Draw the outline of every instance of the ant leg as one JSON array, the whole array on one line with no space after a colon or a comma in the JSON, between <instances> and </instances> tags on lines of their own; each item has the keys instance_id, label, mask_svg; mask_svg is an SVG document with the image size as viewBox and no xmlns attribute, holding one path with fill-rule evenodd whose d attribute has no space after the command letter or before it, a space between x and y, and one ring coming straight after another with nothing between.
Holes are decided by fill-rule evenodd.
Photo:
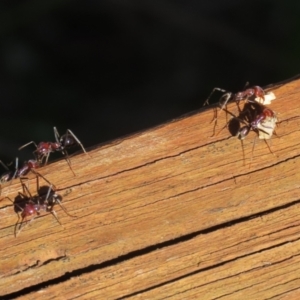
<instances>
[{"instance_id":1,"label":"ant leg","mask_svg":"<svg viewBox=\"0 0 300 300\"><path fill-rule=\"evenodd\" d=\"M11 180L11 181L17 177L18 169L18 157L16 157L15 164L15 171Z\"/></svg>"},{"instance_id":2,"label":"ant leg","mask_svg":"<svg viewBox=\"0 0 300 300\"><path fill-rule=\"evenodd\" d=\"M18 150L20 150L26 147L31 144L35 144L34 145L37 149L37 145L34 141L30 141L30 142L18 148Z\"/></svg>"},{"instance_id":3,"label":"ant leg","mask_svg":"<svg viewBox=\"0 0 300 300\"><path fill-rule=\"evenodd\" d=\"M2 199L2 200L6 198L7 199L12 202L14 206L18 207L20 212L24 211L23 210L23 208L17 203L16 203L10 199L10 198L6 196L6 197ZM20 194L23 196L24 196L22 193Z\"/></svg>"},{"instance_id":4,"label":"ant leg","mask_svg":"<svg viewBox=\"0 0 300 300\"><path fill-rule=\"evenodd\" d=\"M68 129L66 133L66 135L70 134L81 147L83 151L87 154L84 147L83 146L80 141L71 130ZM68 153L66 149L62 150L64 151L61 151L63 155L64 155L67 162L74 176L76 176L76 175L71 166L71 161L70 161ZM60 136L56 127L53 127L55 139L58 144L60 144ZM65 145L63 145L64 147L65 149Z\"/></svg>"},{"instance_id":5,"label":"ant leg","mask_svg":"<svg viewBox=\"0 0 300 300\"><path fill-rule=\"evenodd\" d=\"M257 136L255 136L255 137L252 149L251 161L249 165L249 169L250 168L252 163L254 150L255 145ZM265 142L271 154L273 154L275 157L275 155L271 149L271 148L268 142L267 143L267 139L264 139Z\"/></svg>"},{"instance_id":6,"label":"ant leg","mask_svg":"<svg viewBox=\"0 0 300 300\"><path fill-rule=\"evenodd\" d=\"M38 147L37 144L33 141L30 142L18 148L18 150L20 150L26 147L31 144L35 144L34 145L36 148L35 152L34 150L33 153L37 161L42 165L42 160L43 162L44 155L39 155L38 150L37 151Z\"/></svg>"},{"instance_id":7,"label":"ant leg","mask_svg":"<svg viewBox=\"0 0 300 300\"><path fill-rule=\"evenodd\" d=\"M33 198L29 190L29 186L28 188L26 184L21 181L26 178L20 178L21 184L22 184L23 192L25 194L23 194L19 192L19 194L23 196L25 198L33 199L31 198Z\"/></svg>"},{"instance_id":8,"label":"ant leg","mask_svg":"<svg viewBox=\"0 0 300 300\"><path fill-rule=\"evenodd\" d=\"M217 124L217 114L218 116L217 112L217 108L214 108L214 116L211 122L212 123L214 121L213 133L211 137L215 136Z\"/></svg>"},{"instance_id":9,"label":"ant leg","mask_svg":"<svg viewBox=\"0 0 300 300\"><path fill-rule=\"evenodd\" d=\"M56 127L53 127L55 139L58 144L60 144L60 140L59 142L60 138L60 133L59 135L58 131Z\"/></svg>"},{"instance_id":10,"label":"ant leg","mask_svg":"<svg viewBox=\"0 0 300 300\"><path fill-rule=\"evenodd\" d=\"M62 209L66 214L67 215L73 218L78 216L76 216L72 215L68 213L67 209L65 208L61 202L62 197L61 196L57 194L53 194L52 196L55 201L55 203L57 203ZM46 196L45 201L47 201L50 195L51 191L55 191L52 189L52 185L50 185ZM54 205L55 204L53 204L50 211L51 211Z\"/></svg>"},{"instance_id":11,"label":"ant leg","mask_svg":"<svg viewBox=\"0 0 300 300\"><path fill-rule=\"evenodd\" d=\"M52 189L52 186L54 185L50 184L45 198L45 202L47 202L48 199L51 191L55 191Z\"/></svg>"},{"instance_id":12,"label":"ant leg","mask_svg":"<svg viewBox=\"0 0 300 300\"><path fill-rule=\"evenodd\" d=\"M228 128L228 124L229 124L231 120L230 120L227 122L226 123L217 133L216 135L215 132L215 127L214 129L213 136L218 136L227 126Z\"/></svg>"},{"instance_id":13,"label":"ant leg","mask_svg":"<svg viewBox=\"0 0 300 300\"><path fill-rule=\"evenodd\" d=\"M58 144L62 144L60 142L60 133L59 135L58 131L56 127L53 127L55 139ZM62 151L63 152L61 153L65 156L68 163L71 169L71 163L68 157L68 154L66 150ZM78 140L80 145L81 145L80 141L77 138L73 133L73 136L76 141ZM66 135L68 135L69 130L67 130ZM84 152L86 151L83 148ZM65 149L65 145L63 145L64 147ZM72 133L71 130L70 132Z\"/></svg>"},{"instance_id":14,"label":"ant leg","mask_svg":"<svg viewBox=\"0 0 300 300\"><path fill-rule=\"evenodd\" d=\"M273 154L275 157L275 155L271 149L270 145L269 144L265 138L264 140L271 154Z\"/></svg>"},{"instance_id":15,"label":"ant leg","mask_svg":"<svg viewBox=\"0 0 300 300\"><path fill-rule=\"evenodd\" d=\"M9 171L9 169L7 165L5 165L0 159L0 163L6 171ZM10 162L10 164L11 164L11 163Z\"/></svg>"},{"instance_id":16,"label":"ant leg","mask_svg":"<svg viewBox=\"0 0 300 300\"><path fill-rule=\"evenodd\" d=\"M69 213L68 212L66 208L64 207L59 198L63 198L61 196L57 195L60 197L56 197L55 200L55 202L58 203L58 204L62 209L65 213L67 215L73 218L77 218L77 216L73 215L72 215Z\"/></svg>"},{"instance_id":17,"label":"ant leg","mask_svg":"<svg viewBox=\"0 0 300 300\"><path fill-rule=\"evenodd\" d=\"M25 228L28 223L28 220L27 222L26 217L22 218L20 223L19 224L19 226L17 226L18 224L18 222L15 227L15 231L14 234L15 232L15 237L17 237L23 228ZM25 223L26 222L24 226L23 225L25 219Z\"/></svg>"},{"instance_id":18,"label":"ant leg","mask_svg":"<svg viewBox=\"0 0 300 300\"><path fill-rule=\"evenodd\" d=\"M221 130L215 135L217 135L223 130L227 127L232 120L233 119L234 119L244 124L248 127L248 126L247 122L246 122L242 119L236 116L231 112L225 108L224 109L222 109L226 112L224 113L231 115L232 117L225 125L225 126L221 128ZM244 135L247 135L249 131L247 131L243 136L240 137L243 137L238 139L243 139L245 136ZM239 132L237 132L236 136L239 136ZM214 132L215 134L215 131Z\"/></svg>"},{"instance_id":19,"label":"ant leg","mask_svg":"<svg viewBox=\"0 0 300 300\"><path fill-rule=\"evenodd\" d=\"M275 130L274 129L273 133L276 137L280 138L281 137L277 134Z\"/></svg>"},{"instance_id":20,"label":"ant leg","mask_svg":"<svg viewBox=\"0 0 300 300\"><path fill-rule=\"evenodd\" d=\"M65 158L67 161L71 169L71 162L69 158L69 155L66 149L65 149L61 151L62 153L65 157Z\"/></svg>"},{"instance_id":21,"label":"ant leg","mask_svg":"<svg viewBox=\"0 0 300 300\"><path fill-rule=\"evenodd\" d=\"M218 112L217 109L216 109L214 117L212 121L214 121L214 126L213 133L212 137L213 136L215 135L215 131L217 124L217 120L219 117L221 113L221 111L225 111L226 113L230 112L227 110L227 104L231 98L232 97L232 93L226 93L226 94L222 96L219 102L220 109ZM222 98L225 98L225 101L221 103ZM226 117L227 119L227 114Z\"/></svg>"},{"instance_id":22,"label":"ant leg","mask_svg":"<svg viewBox=\"0 0 300 300\"><path fill-rule=\"evenodd\" d=\"M249 86L249 82L247 81L244 86L244 90Z\"/></svg>"},{"instance_id":23,"label":"ant leg","mask_svg":"<svg viewBox=\"0 0 300 300\"><path fill-rule=\"evenodd\" d=\"M214 116L210 123L214 122L213 133L211 137L214 137L216 134L217 121L220 113L223 109L226 113L227 111L227 109L226 108L222 109L221 107L219 113L217 109L218 108L214 108ZM217 135L227 126L228 122L227 123L222 129L221 129Z\"/></svg>"},{"instance_id":24,"label":"ant leg","mask_svg":"<svg viewBox=\"0 0 300 300\"><path fill-rule=\"evenodd\" d=\"M1 174L0 178L1 188L1 192L0 194L2 194L2 184L7 182L11 180L11 172L9 170L8 166L6 165L0 160L0 163L6 171L5 173Z\"/></svg>"},{"instance_id":25,"label":"ant leg","mask_svg":"<svg viewBox=\"0 0 300 300\"><path fill-rule=\"evenodd\" d=\"M50 200L54 199L54 203L53 201L50 205L49 204L50 208L48 211L52 213L55 218L56 218L60 225L62 225L58 218L57 214L56 213L53 208L56 202L59 205L66 214L67 215L73 218L76 217L68 213L67 210L62 204L60 200L63 198L59 195L55 193L51 195L52 199ZM45 202L48 202L49 196L50 198L50 193L54 191L52 188L52 185L50 185L46 196L45 198Z\"/></svg>"},{"instance_id":26,"label":"ant leg","mask_svg":"<svg viewBox=\"0 0 300 300\"><path fill-rule=\"evenodd\" d=\"M22 225L25 218L26 220L26 216L23 218L21 218L21 222L19 222L20 220L20 215L21 214L17 213L18 217L18 219L14 227L14 236L17 237L17 236L20 232L23 226ZM6 197L8 200L12 202L14 206L19 208L19 212L21 212L21 213L25 210L22 207L13 201L8 197ZM20 195L24 196L23 194Z\"/></svg>"},{"instance_id":27,"label":"ant leg","mask_svg":"<svg viewBox=\"0 0 300 300\"><path fill-rule=\"evenodd\" d=\"M229 92L225 90L217 87L215 87L210 94L204 103L203 106L209 105L209 101L214 92L217 91L224 93L228 93Z\"/></svg>"},{"instance_id":28,"label":"ant leg","mask_svg":"<svg viewBox=\"0 0 300 300\"><path fill-rule=\"evenodd\" d=\"M13 180L18 177L18 158L16 158L15 165L15 171L9 171L7 167L4 165L2 161L0 161L0 164L8 170L0 176L0 184L3 184L7 182L11 182L9 183L12 184L12 180ZM0 188L0 195L2 191Z\"/></svg>"},{"instance_id":29,"label":"ant leg","mask_svg":"<svg viewBox=\"0 0 300 300\"><path fill-rule=\"evenodd\" d=\"M60 222L58 217L55 211L56 210L53 210L52 206L50 210L48 210L54 217L61 226L62 226L62 223Z\"/></svg>"},{"instance_id":30,"label":"ant leg","mask_svg":"<svg viewBox=\"0 0 300 300\"><path fill-rule=\"evenodd\" d=\"M21 218L21 220L19 223L20 217L19 213L18 215L18 219L14 227L14 233L15 239L19 233L21 229L20 226L22 225L24 218Z\"/></svg>"},{"instance_id":31,"label":"ant leg","mask_svg":"<svg viewBox=\"0 0 300 300\"><path fill-rule=\"evenodd\" d=\"M249 165L249 170L251 167L253 158L254 150L256 142L256 140L257 136L255 136L253 143L253 145L251 155L251 159Z\"/></svg>"},{"instance_id":32,"label":"ant leg","mask_svg":"<svg viewBox=\"0 0 300 300\"><path fill-rule=\"evenodd\" d=\"M65 134L68 134L69 133L76 141L80 146L85 154L88 154L85 149L81 142L80 141L70 129L67 129L67 133Z\"/></svg>"},{"instance_id":33,"label":"ant leg","mask_svg":"<svg viewBox=\"0 0 300 300\"><path fill-rule=\"evenodd\" d=\"M23 229L27 226L34 220L37 215L39 215L39 212L37 212L36 215L31 218L29 222L26 217L26 216L23 218L22 219L18 230L15 234L15 237L17 237L21 231ZM26 218L26 222L24 226L23 227L24 221Z\"/></svg>"},{"instance_id":34,"label":"ant leg","mask_svg":"<svg viewBox=\"0 0 300 300\"><path fill-rule=\"evenodd\" d=\"M46 181L47 182L53 191L57 190L56 189L56 186L49 181L48 179L38 172L32 169L30 170L36 175L37 181L37 190L38 192L40 188L39 181L39 177L43 178L45 182ZM53 186L53 190L52 188ZM48 196L48 193L47 194Z\"/></svg>"},{"instance_id":35,"label":"ant leg","mask_svg":"<svg viewBox=\"0 0 300 300\"><path fill-rule=\"evenodd\" d=\"M32 198L32 196L29 190L29 188L30 182L28 177L22 176L20 177L19 178L22 186L23 192L24 193L19 192L20 195L24 197L31 198ZM26 183L23 182L26 180Z\"/></svg>"},{"instance_id":36,"label":"ant leg","mask_svg":"<svg viewBox=\"0 0 300 300\"><path fill-rule=\"evenodd\" d=\"M220 110L221 111L225 109L223 108L226 108L228 102L232 95L233 94L223 89L215 87L210 94L206 100L203 105L204 106L209 104L209 101L214 92L217 91L224 93L226 93L221 97L219 102ZM211 122L211 124L214 120L214 125L212 137L215 135L215 131L217 126L217 120L221 112L218 112L217 109L214 109L214 116ZM225 96L225 100L224 103L221 104L221 99L224 98Z\"/></svg>"},{"instance_id":37,"label":"ant leg","mask_svg":"<svg viewBox=\"0 0 300 300\"><path fill-rule=\"evenodd\" d=\"M63 155L64 155L67 162L69 166L69 167L71 170L74 176L76 176L76 175L71 165L71 161L70 161L68 153L66 149L62 151L61 151Z\"/></svg>"},{"instance_id":38,"label":"ant leg","mask_svg":"<svg viewBox=\"0 0 300 300\"><path fill-rule=\"evenodd\" d=\"M239 114L244 114L245 112L244 113L243 109L240 108L240 102L242 101L235 101L237 107L239 112Z\"/></svg>"},{"instance_id":39,"label":"ant leg","mask_svg":"<svg viewBox=\"0 0 300 300\"><path fill-rule=\"evenodd\" d=\"M244 143L243 139L240 139L241 143L242 152L243 158L243 165L244 167L246 163L245 162L246 158L245 157L245 152Z\"/></svg>"},{"instance_id":40,"label":"ant leg","mask_svg":"<svg viewBox=\"0 0 300 300\"><path fill-rule=\"evenodd\" d=\"M228 92L225 94L220 98L219 105L221 109L222 110L226 109L227 105L229 101L230 100L232 99L232 95L234 95L230 92ZM225 99L223 103L221 103L222 98L224 98Z\"/></svg>"},{"instance_id":41,"label":"ant leg","mask_svg":"<svg viewBox=\"0 0 300 300\"><path fill-rule=\"evenodd\" d=\"M49 151L46 155L42 155L42 158L38 158L39 163L42 165L42 162L45 158L45 163L44 161L43 166L47 165L50 154L50 153Z\"/></svg>"}]
</instances>

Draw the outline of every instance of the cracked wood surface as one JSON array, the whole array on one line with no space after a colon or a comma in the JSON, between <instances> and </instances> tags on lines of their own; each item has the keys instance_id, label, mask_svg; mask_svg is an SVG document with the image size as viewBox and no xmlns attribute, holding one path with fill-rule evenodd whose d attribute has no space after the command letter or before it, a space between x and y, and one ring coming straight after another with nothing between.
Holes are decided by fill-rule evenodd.
<instances>
[{"instance_id":1,"label":"cracked wood surface","mask_svg":"<svg viewBox=\"0 0 300 300\"><path fill-rule=\"evenodd\" d=\"M271 142L272 155L264 142L257 139L252 160L253 131L244 142L245 158L244 163L240 141L230 135L226 128L212 138L212 106L161 126L89 150L90 157L84 154L76 155L70 159L77 176L73 175L64 159L41 169L41 173L56 186L66 208L76 219L66 215L59 206L54 207L63 226L59 225L51 214L42 214L23 230L16 239L13 234L17 216L10 201L4 198L0 203L0 241L1 245L0 296L17 299L31 299L35 297L46 299L162 299L166 298L179 299L197 298L206 299L241 299L247 295L250 299L297 299L300 294L300 279L299 275L300 225L299 215L300 203L300 155L300 123L300 80L295 80L273 90L277 98L270 106L278 115L280 123ZM14 200L21 188L20 182L16 180L2 188L2 197L8 196ZM217 132L227 123L223 112L219 118ZM35 178L30 174L30 191L35 194ZM234 104L230 109L237 110Z\"/></svg>"}]
</instances>

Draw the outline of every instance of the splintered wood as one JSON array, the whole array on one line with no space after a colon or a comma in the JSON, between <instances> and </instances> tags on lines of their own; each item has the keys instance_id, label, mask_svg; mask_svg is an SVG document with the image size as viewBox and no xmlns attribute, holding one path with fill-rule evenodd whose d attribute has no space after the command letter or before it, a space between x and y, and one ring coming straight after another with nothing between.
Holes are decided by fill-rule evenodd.
<instances>
[{"instance_id":1,"label":"splintered wood","mask_svg":"<svg viewBox=\"0 0 300 300\"><path fill-rule=\"evenodd\" d=\"M244 141L245 162L240 141L229 133L228 129L220 130L228 121L224 112L219 114L217 135L211 137L213 130L213 112L211 106L169 123L89 150L90 157L84 154L73 156L71 160L75 177L64 159L43 168L39 172L57 187L57 193L63 197L62 202L72 218L56 204L55 209L62 226L49 213L38 216L15 239L14 230L18 218L7 196L14 200L22 188L18 179L2 187L0 206L0 261L0 298L11 299L133 299L274 299L299 299L300 295L300 172L300 101L300 80L296 80L272 90L276 96L269 107L277 113L279 124L270 144L273 154L269 150L264 141L257 139L253 154L252 149L255 133L251 132ZM31 174L29 184L31 194L36 194L35 177ZM228 110L237 111L236 104L229 104ZM48 185L41 179L40 184Z\"/></svg>"}]
</instances>

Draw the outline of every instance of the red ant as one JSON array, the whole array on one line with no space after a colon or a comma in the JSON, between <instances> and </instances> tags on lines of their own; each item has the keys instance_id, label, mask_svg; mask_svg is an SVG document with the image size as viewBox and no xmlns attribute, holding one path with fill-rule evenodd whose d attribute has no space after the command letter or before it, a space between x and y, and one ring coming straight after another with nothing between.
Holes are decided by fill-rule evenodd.
<instances>
[{"instance_id":1,"label":"red ant","mask_svg":"<svg viewBox=\"0 0 300 300\"><path fill-rule=\"evenodd\" d=\"M40 167L40 165L38 161L36 160L29 160L26 162L24 164L21 168L18 168L18 158L16 158L15 165L15 171L9 171L7 167L1 160L0 163L6 169L8 170L0 176L0 184L2 184L17 178L22 177L28 174L30 170L35 169Z\"/></svg>"},{"instance_id":2,"label":"red ant","mask_svg":"<svg viewBox=\"0 0 300 300\"><path fill-rule=\"evenodd\" d=\"M273 155L273 153L267 141L266 140L270 139L275 131L277 121L277 117L274 111L259 103L248 103L240 113L239 117L237 117L227 110L225 109L226 113L228 113L233 116L234 119L246 125L238 129L236 136L242 141L243 156L245 160L243 141L251 130L257 133L259 139L263 139L266 143L270 151ZM256 136L255 138L252 150L252 156L254 151Z\"/></svg>"},{"instance_id":3,"label":"red ant","mask_svg":"<svg viewBox=\"0 0 300 300\"><path fill-rule=\"evenodd\" d=\"M209 96L206 101L205 101L203 106L207 105L209 104L209 100L214 92L217 91L224 93L225 93L220 99L219 103L221 107L222 110L226 107L227 103L235 101L236 102L243 101L241 100L246 100L251 103L258 102L260 101L255 100L258 98L265 100L265 95L264 91L261 87L257 86L253 86L253 87L247 89L243 91L235 93L230 92L220 88L214 88ZM253 98L251 97L255 96L255 99L251 99ZM220 101L225 98L225 101Z\"/></svg>"},{"instance_id":4,"label":"red ant","mask_svg":"<svg viewBox=\"0 0 300 300\"><path fill-rule=\"evenodd\" d=\"M264 91L261 87L257 86L253 86L253 87L247 89L241 92L238 92L233 95L233 99L231 100L235 101L248 100L246 101L253 102L257 100L250 100L253 95L256 97L254 98L260 98L264 100L265 99L265 95Z\"/></svg>"},{"instance_id":5,"label":"red ant","mask_svg":"<svg viewBox=\"0 0 300 300\"><path fill-rule=\"evenodd\" d=\"M25 162L21 168L17 169L16 178L22 177L28 174L30 170L31 172L32 170L40 167L40 165L39 161L35 160L29 160Z\"/></svg>"},{"instance_id":6,"label":"red ant","mask_svg":"<svg viewBox=\"0 0 300 300\"><path fill-rule=\"evenodd\" d=\"M60 225L62 225L54 209L53 208L55 204L59 204L66 214L71 217L76 217L69 214L64 206L61 204L62 196L56 193L55 186L48 181L44 176L38 174L37 179L37 195L32 196L27 186L22 182L23 193L19 192L19 194L16 198L14 202L8 197L7 197L10 201L14 203L15 211L22 214L18 215L18 220L15 226L14 232L16 237L25 226L29 224L38 216L43 212L50 212L55 218ZM47 187L39 187L39 176L43 177L43 179L50 185ZM27 220L28 217L31 217L30 221ZM25 221L27 224L23 225ZM45 188L48 190L45 192ZM19 221L21 216L21 221Z\"/></svg>"},{"instance_id":7,"label":"red ant","mask_svg":"<svg viewBox=\"0 0 300 300\"><path fill-rule=\"evenodd\" d=\"M256 118L247 125L242 127L238 132L237 136L242 140L247 136L250 131L250 130L254 131L259 134L258 135L260 139L270 139L275 131L276 123L277 123L277 119L276 115L274 111L266 107L262 107L262 112L256 116ZM244 123L241 119L240 121Z\"/></svg>"},{"instance_id":8,"label":"red ant","mask_svg":"<svg viewBox=\"0 0 300 300\"><path fill-rule=\"evenodd\" d=\"M54 134L56 142L41 142L37 145L34 141L30 141L30 142L20 147L19 150L24 148L33 143L36 148L37 149L33 152L37 160L35 161L41 166L44 160L44 165L47 164L50 153L57 152L61 152L65 157L69 165L69 166L75 176L74 170L73 172L70 161L68 155L67 148L77 145L81 145L80 146L85 154L88 154L80 141L70 129L67 129L66 134L60 136L55 126L54 129Z\"/></svg>"},{"instance_id":9,"label":"red ant","mask_svg":"<svg viewBox=\"0 0 300 300\"><path fill-rule=\"evenodd\" d=\"M214 88L211 93L207 99L204 103L204 106L208 104L209 104L209 100L215 91L219 91L225 94L220 98L219 103L220 109L228 112L226 109L228 103L233 102L237 102L237 106L240 101L246 101L249 103L253 103L260 102L259 99L265 100L265 95L264 91L261 87L257 86L253 86L253 87L246 89L243 91L235 93L230 92L220 88ZM215 110L215 115L212 121L216 121L215 122L213 133L212 137L213 136L215 135L215 129L217 125L217 121L218 115ZM240 109L238 105L239 111Z\"/></svg>"}]
</instances>

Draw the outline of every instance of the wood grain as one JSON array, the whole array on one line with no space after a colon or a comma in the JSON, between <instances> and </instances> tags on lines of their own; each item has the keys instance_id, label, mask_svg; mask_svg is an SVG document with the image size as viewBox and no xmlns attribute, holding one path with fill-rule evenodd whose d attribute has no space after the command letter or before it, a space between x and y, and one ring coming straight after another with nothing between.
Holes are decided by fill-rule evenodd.
<instances>
[{"instance_id":1,"label":"wood grain","mask_svg":"<svg viewBox=\"0 0 300 300\"><path fill-rule=\"evenodd\" d=\"M218 121L218 135L211 137L213 129L213 109L209 107L149 130L89 149L89 156L82 153L71 158L75 177L64 159L43 168L39 171L51 182L55 184L69 213L78 217L72 218L65 214L58 205L55 209L63 226L59 225L50 213L37 218L15 238L14 229L17 219L12 203L4 197L15 198L22 187L18 180L2 187L0 242L1 247L0 296L12 299L31 299L35 297L70 299L192 299L241 299L246 296L250 299L297 299L300 295L298 270L300 265L299 189L300 183L299 129L300 117L300 80L295 80L272 90L277 97L269 107L278 113L279 125L271 142L272 155L263 140L257 140L253 154L252 149L255 133L251 132L244 142L245 156L244 161L240 141L226 130L219 131L226 123L225 113L220 114ZM30 174L30 187L32 194L36 193L34 175ZM237 106L233 105L228 108L234 112Z\"/></svg>"}]
</instances>

